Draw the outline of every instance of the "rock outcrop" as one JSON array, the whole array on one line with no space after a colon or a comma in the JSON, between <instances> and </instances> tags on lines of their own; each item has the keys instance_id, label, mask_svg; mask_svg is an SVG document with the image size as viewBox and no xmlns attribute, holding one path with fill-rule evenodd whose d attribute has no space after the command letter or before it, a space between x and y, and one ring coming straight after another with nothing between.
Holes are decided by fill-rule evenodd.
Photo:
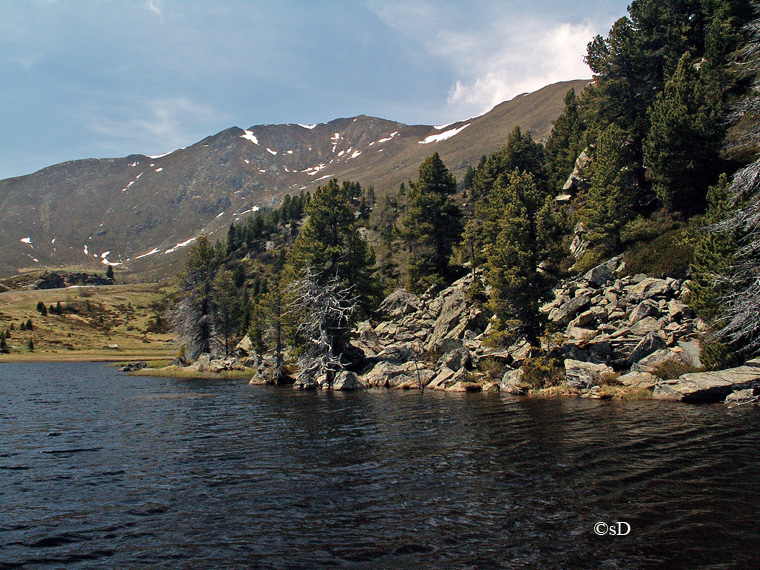
<instances>
[{"instance_id":1,"label":"rock outcrop","mask_svg":"<svg viewBox=\"0 0 760 570\"><path fill-rule=\"evenodd\" d=\"M654 388L653 397L657 399L661 399L688 402L716 402L724 400L733 392L751 389L760 388L760 360L747 362L744 366L724 370L700 372L685 374L677 379L659 381Z\"/></svg>"}]
</instances>

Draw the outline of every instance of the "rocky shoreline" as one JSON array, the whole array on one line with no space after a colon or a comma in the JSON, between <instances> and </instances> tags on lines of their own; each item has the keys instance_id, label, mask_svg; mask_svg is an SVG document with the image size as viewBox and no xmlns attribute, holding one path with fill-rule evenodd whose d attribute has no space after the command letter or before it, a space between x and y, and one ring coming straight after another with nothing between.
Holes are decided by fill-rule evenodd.
<instances>
[{"instance_id":1,"label":"rocky shoreline","mask_svg":"<svg viewBox=\"0 0 760 570\"><path fill-rule=\"evenodd\" d=\"M625 269L619 256L555 287L554 299L541 308L557 332L535 359L528 342L519 339L508 347L492 347L488 341L492 327L491 312L468 292L478 274L471 273L444 289L433 287L419 296L399 288L385 299L378 310L382 320L374 325L368 321L359 323L353 332L352 350L364 356L357 367L338 373L331 385L323 377L307 384L295 383L294 388L307 389L357 390L366 388L425 389L448 392L497 392L519 395L565 394L591 398L630 397L690 402L753 402L760 399L760 360L733 369L705 372L699 359L700 340L707 327L688 307L689 291L682 280L641 275L619 277ZM245 338L236 346L234 358L214 359L206 355L187 367L176 361L173 366L185 372L216 372L256 368L251 384L293 383L274 374L274 357L254 355L249 338ZM556 378L550 387L536 381L531 366L552 366Z\"/></svg>"}]
</instances>

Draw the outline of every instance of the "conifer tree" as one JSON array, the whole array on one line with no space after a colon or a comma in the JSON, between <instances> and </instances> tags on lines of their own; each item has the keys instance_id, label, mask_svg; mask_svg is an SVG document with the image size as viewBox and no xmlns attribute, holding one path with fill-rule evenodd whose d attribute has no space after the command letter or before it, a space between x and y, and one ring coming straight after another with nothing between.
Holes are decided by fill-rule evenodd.
<instances>
[{"instance_id":1,"label":"conifer tree","mask_svg":"<svg viewBox=\"0 0 760 570\"><path fill-rule=\"evenodd\" d=\"M556 279L554 266L563 255L560 236L561 228L552 204L552 196L538 186L532 174L516 170L496 186L489 201L490 213L486 231L487 241L491 244L487 251L488 281L493 287L489 304L499 319L501 329L512 327L534 346L538 346L538 339L544 328L544 317L539 311L540 305L548 295Z\"/></svg>"},{"instance_id":2,"label":"conifer tree","mask_svg":"<svg viewBox=\"0 0 760 570\"><path fill-rule=\"evenodd\" d=\"M351 192L356 192L358 185L348 184L339 185L337 180L331 180L327 185L317 188L306 211L308 216L287 258L289 280L296 279L301 269L308 267L314 271L317 279L324 283L336 277L341 284L352 287L356 295L360 297L363 314L369 314L376 302L378 293L373 276L374 253L359 233L349 202Z\"/></svg>"},{"instance_id":3,"label":"conifer tree","mask_svg":"<svg viewBox=\"0 0 760 570\"><path fill-rule=\"evenodd\" d=\"M715 178L719 152L724 133L722 122L722 105L720 92L707 76L696 68L689 53L680 58L677 69L654 104L650 113L651 127L645 142L645 165L658 197L669 210L690 212L703 208L707 187Z\"/></svg>"},{"instance_id":4,"label":"conifer tree","mask_svg":"<svg viewBox=\"0 0 760 570\"><path fill-rule=\"evenodd\" d=\"M621 229L633 216L635 182L628 166L632 160L626 149L628 141L624 132L613 123L601 135L596 147L596 159L591 169L590 184L586 197L586 203L581 216L591 230L594 242L602 244L608 249L607 253L616 253L621 247Z\"/></svg>"},{"instance_id":5,"label":"conifer tree","mask_svg":"<svg viewBox=\"0 0 760 570\"><path fill-rule=\"evenodd\" d=\"M192 360L202 353L211 351L213 340L218 332L214 313L213 292L214 279L224 254L211 245L207 237L201 234L189 250L184 271L180 276L179 287L181 297L172 314L173 325L179 341L184 344L187 356Z\"/></svg>"},{"instance_id":6,"label":"conifer tree","mask_svg":"<svg viewBox=\"0 0 760 570\"><path fill-rule=\"evenodd\" d=\"M214 308L216 327L223 343L225 356L229 356L230 350L230 338L234 335L239 323L241 306L237 294L232 272L227 270L219 270L214 277L212 293Z\"/></svg>"},{"instance_id":7,"label":"conifer tree","mask_svg":"<svg viewBox=\"0 0 760 570\"><path fill-rule=\"evenodd\" d=\"M238 240L238 233L237 229L233 223L231 223L228 230L227 236L226 247L226 251L227 257L231 257L237 249L239 245Z\"/></svg>"},{"instance_id":8,"label":"conifer tree","mask_svg":"<svg viewBox=\"0 0 760 570\"><path fill-rule=\"evenodd\" d=\"M508 136L506 144L487 158L483 164L476 172L473 179L473 193L475 197L485 196L490 192L500 175L508 175L516 169L525 172L529 172L533 175L536 182L541 185L546 181L546 162L543 145L533 141L529 131L524 134L518 125Z\"/></svg>"},{"instance_id":9,"label":"conifer tree","mask_svg":"<svg viewBox=\"0 0 760 570\"><path fill-rule=\"evenodd\" d=\"M723 174L717 184L709 189L707 197L707 210L704 218L706 227L696 243L692 267L693 276L687 285L690 291L689 306L712 327L719 328L719 320L723 312L722 300L728 289L727 284L719 279L720 275L727 273L734 264L734 257L738 247L738 237L734 231L719 233L708 231L711 227L725 221L731 212L728 190L730 180ZM728 353L724 345L713 345L703 354L707 359L706 365L720 364L721 355Z\"/></svg>"},{"instance_id":10,"label":"conifer tree","mask_svg":"<svg viewBox=\"0 0 760 570\"><path fill-rule=\"evenodd\" d=\"M434 283L445 284L454 274L450 261L454 245L459 241L462 229L460 210L452 201L450 196L456 192L456 182L453 175L446 167L437 152L423 161L419 168L419 179L415 182L410 181L407 214L403 221L402 234L410 244L411 248L408 269L408 288L418 293Z\"/></svg>"},{"instance_id":11,"label":"conifer tree","mask_svg":"<svg viewBox=\"0 0 760 570\"><path fill-rule=\"evenodd\" d=\"M545 150L549 182L554 190L562 188L567 178L573 170L577 158L586 146L584 142L586 127L580 113L578 99L573 88L565 95L564 102L565 106L563 112L555 122L550 136L547 142Z\"/></svg>"}]
</instances>

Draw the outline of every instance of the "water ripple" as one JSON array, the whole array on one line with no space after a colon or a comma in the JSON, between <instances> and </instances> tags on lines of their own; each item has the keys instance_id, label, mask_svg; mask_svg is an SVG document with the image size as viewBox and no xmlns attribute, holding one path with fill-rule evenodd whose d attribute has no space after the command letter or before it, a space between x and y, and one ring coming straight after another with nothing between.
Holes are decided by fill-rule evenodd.
<instances>
[{"instance_id":1,"label":"water ripple","mask_svg":"<svg viewBox=\"0 0 760 570\"><path fill-rule=\"evenodd\" d=\"M0 474L0 568L257 568L550 568L627 569L755 567L756 513L760 504L760 448L755 444L760 415L755 408L694 407L652 402L626 403L565 400L536 401L494 396L402 393L326 394L264 388L238 382L129 377L101 365L4 365L0 370ZM597 536L592 527L598 522L626 521L632 527L628 536Z\"/></svg>"}]
</instances>

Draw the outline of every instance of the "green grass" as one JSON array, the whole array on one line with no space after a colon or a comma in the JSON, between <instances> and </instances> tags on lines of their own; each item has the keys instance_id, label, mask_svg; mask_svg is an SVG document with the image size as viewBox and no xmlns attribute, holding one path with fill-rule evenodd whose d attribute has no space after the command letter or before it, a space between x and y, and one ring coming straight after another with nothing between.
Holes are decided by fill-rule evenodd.
<instances>
[{"instance_id":1,"label":"green grass","mask_svg":"<svg viewBox=\"0 0 760 570\"><path fill-rule=\"evenodd\" d=\"M145 368L129 373L130 375L137 376L167 377L182 378L223 379L229 380L244 379L250 379L256 371L252 368L246 368L243 370L237 370L223 371L220 373L192 371L177 367L167 367L163 368Z\"/></svg>"}]
</instances>

